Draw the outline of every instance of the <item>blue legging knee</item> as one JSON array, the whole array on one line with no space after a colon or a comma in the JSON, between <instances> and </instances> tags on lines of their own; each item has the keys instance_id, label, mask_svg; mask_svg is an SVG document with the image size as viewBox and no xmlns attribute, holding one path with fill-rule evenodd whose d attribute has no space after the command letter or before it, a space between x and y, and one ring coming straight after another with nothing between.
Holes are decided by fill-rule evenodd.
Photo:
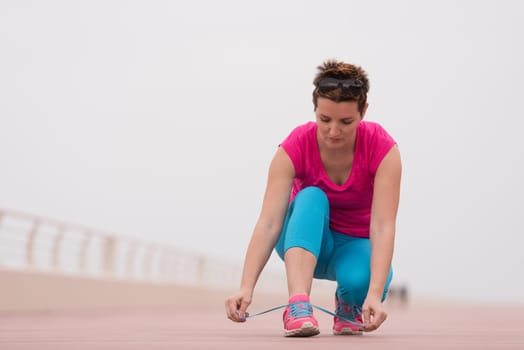
<instances>
[{"instance_id":1,"label":"blue legging knee","mask_svg":"<svg viewBox=\"0 0 524 350\"><path fill-rule=\"evenodd\" d=\"M290 248L299 247L311 252L317 259L314 275L315 278L332 280L337 282L337 294L345 303L361 306L367 294L370 278L370 261L371 249L369 239L348 236L331 230L329 226L329 202L324 192L317 187L307 187L298 193L294 200L289 206L280 237L275 248L280 257L284 259L285 252ZM383 298L384 300L392 277L392 270L390 269L384 291Z\"/></svg>"}]
</instances>

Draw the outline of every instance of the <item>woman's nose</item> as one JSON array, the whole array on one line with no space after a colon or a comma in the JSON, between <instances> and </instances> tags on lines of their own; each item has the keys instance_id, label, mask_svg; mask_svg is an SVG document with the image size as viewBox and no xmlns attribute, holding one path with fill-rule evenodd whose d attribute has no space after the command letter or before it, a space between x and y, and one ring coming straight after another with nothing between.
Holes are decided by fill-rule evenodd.
<instances>
[{"instance_id":1,"label":"woman's nose","mask_svg":"<svg viewBox=\"0 0 524 350\"><path fill-rule=\"evenodd\" d=\"M330 127L329 132L328 132L330 136L335 136L339 135L340 131L337 127Z\"/></svg>"}]
</instances>

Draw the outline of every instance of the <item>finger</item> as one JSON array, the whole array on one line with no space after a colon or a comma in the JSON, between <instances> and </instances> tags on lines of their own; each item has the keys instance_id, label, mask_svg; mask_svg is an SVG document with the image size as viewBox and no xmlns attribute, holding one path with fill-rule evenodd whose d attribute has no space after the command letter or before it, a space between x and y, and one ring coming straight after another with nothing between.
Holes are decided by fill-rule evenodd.
<instances>
[{"instance_id":1,"label":"finger","mask_svg":"<svg viewBox=\"0 0 524 350\"><path fill-rule=\"evenodd\" d=\"M368 324L364 326L363 331L365 332L369 332L373 331L377 329L377 326L373 324Z\"/></svg>"},{"instance_id":2,"label":"finger","mask_svg":"<svg viewBox=\"0 0 524 350\"><path fill-rule=\"evenodd\" d=\"M386 320L387 316L386 312L382 311L376 314L374 318L373 323L376 327L376 328L380 327L381 324Z\"/></svg>"},{"instance_id":3,"label":"finger","mask_svg":"<svg viewBox=\"0 0 524 350\"><path fill-rule=\"evenodd\" d=\"M230 299L226 299L224 305L225 303L225 308L228 319L232 320L232 314L230 304Z\"/></svg>"},{"instance_id":4,"label":"finger","mask_svg":"<svg viewBox=\"0 0 524 350\"><path fill-rule=\"evenodd\" d=\"M240 322L240 320L237 314L237 302L233 299L228 299L226 302L226 306L228 318L233 321L238 322Z\"/></svg>"},{"instance_id":5,"label":"finger","mask_svg":"<svg viewBox=\"0 0 524 350\"><path fill-rule=\"evenodd\" d=\"M368 332L372 331L376 329L376 325L374 323L374 317L371 311L370 310L368 321L364 322L364 324L363 331Z\"/></svg>"},{"instance_id":6,"label":"finger","mask_svg":"<svg viewBox=\"0 0 524 350\"><path fill-rule=\"evenodd\" d=\"M247 315L248 315L246 311L247 306L243 305L245 303L241 303L238 310L236 310L235 314L238 321L239 322L245 322L246 320Z\"/></svg>"},{"instance_id":7,"label":"finger","mask_svg":"<svg viewBox=\"0 0 524 350\"><path fill-rule=\"evenodd\" d=\"M387 314L383 311L379 312L375 313L377 314L372 313L371 322L365 326L364 331L368 332L373 331L380 327L380 325L384 322L387 317Z\"/></svg>"},{"instance_id":8,"label":"finger","mask_svg":"<svg viewBox=\"0 0 524 350\"><path fill-rule=\"evenodd\" d=\"M371 314L369 309L368 308L364 308L363 310L362 308L362 316L364 327L366 327L369 323L370 325L370 316Z\"/></svg>"},{"instance_id":9,"label":"finger","mask_svg":"<svg viewBox=\"0 0 524 350\"><path fill-rule=\"evenodd\" d=\"M236 311L236 316L237 322L245 322L248 315L246 314L248 313L244 313L240 311Z\"/></svg>"},{"instance_id":10,"label":"finger","mask_svg":"<svg viewBox=\"0 0 524 350\"><path fill-rule=\"evenodd\" d=\"M240 306L237 312L238 317L241 322L245 322L247 317L249 314L247 311L247 309L250 304L250 302L244 299L243 299L240 304Z\"/></svg>"}]
</instances>

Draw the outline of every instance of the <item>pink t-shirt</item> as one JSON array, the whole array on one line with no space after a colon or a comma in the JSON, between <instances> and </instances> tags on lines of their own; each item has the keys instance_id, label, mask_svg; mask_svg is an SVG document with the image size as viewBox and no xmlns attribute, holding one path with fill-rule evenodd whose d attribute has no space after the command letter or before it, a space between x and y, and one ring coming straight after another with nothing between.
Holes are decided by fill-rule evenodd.
<instances>
[{"instance_id":1,"label":"pink t-shirt","mask_svg":"<svg viewBox=\"0 0 524 350\"><path fill-rule=\"evenodd\" d=\"M377 123L365 121L361 121L358 126L357 131L354 157L350 175L344 184L339 186L331 181L323 167L317 142L317 124L313 121L296 127L280 145L286 152L292 160L295 171L295 178L290 199L291 202L301 189L310 186L317 186L326 193L330 206L330 226L331 230L351 236L369 238L371 207L373 194L374 178L378 167L387 153L396 143L392 137Z\"/></svg>"}]
</instances>

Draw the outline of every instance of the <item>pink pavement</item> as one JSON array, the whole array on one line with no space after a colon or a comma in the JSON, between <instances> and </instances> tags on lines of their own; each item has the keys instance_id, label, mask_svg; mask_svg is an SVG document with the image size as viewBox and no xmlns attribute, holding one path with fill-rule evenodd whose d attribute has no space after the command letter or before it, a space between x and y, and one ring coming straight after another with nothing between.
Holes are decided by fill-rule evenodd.
<instances>
[{"instance_id":1,"label":"pink pavement","mask_svg":"<svg viewBox=\"0 0 524 350\"><path fill-rule=\"evenodd\" d=\"M332 335L332 318L322 313L316 315L319 323L320 335L308 338L285 338L282 334L282 312L271 313L249 320L244 324L233 323L226 318L222 300L218 298L213 307L202 307L188 294L186 307L127 309L109 309L30 313L0 313L0 350L62 350L79 349L113 350L202 349L227 350L243 349L293 349L299 346L301 350L316 349L335 349L344 347L361 349L425 349L524 349L524 306L508 307L443 303L417 303L405 307L393 305L388 306L389 318L379 330L356 337L341 337ZM281 303L282 297L255 302L249 310L253 313Z\"/></svg>"}]
</instances>

